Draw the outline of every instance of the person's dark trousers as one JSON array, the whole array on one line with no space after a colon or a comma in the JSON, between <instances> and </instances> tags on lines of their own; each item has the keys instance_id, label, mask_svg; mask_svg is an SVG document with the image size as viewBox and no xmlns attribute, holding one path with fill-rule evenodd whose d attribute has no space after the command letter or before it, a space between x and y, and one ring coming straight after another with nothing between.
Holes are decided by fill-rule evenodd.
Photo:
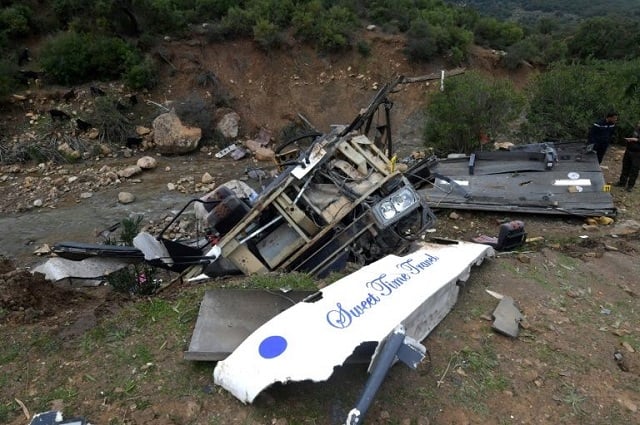
<instances>
[{"instance_id":1,"label":"person's dark trousers","mask_svg":"<svg viewBox=\"0 0 640 425\"><path fill-rule=\"evenodd\" d=\"M618 185L630 189L634 187L637 178L640 171L640 152L636 152L632 153L625 151L623 158L622 164L622 168Z\"/></svg>"},{"instance_id":2,"label":"person's dark trousers","mask_svg":"<svg viewBox=\"0 0 640 425\"><path fill-rule=\"evenodd\" d=\"M599 164L601 163L604 157L608 147L608 145L602 144L595 144L592 149L596 152Z\"/></svg>"}]
</instances>

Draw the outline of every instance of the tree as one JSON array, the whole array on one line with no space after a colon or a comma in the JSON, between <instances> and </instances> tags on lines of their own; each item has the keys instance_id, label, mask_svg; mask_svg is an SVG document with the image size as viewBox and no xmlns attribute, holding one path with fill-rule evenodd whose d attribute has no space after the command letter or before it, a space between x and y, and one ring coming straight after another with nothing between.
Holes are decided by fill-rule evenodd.
<instances>
[{"instance_id":1,"label":"tree","mask_svg":"<svg viewBox=\"0 0 640 425\"><path fill-rule=\"evenodd\" d=\"M426 144L433 147L440 154L455 152L469 153L481 146L481 141L486 137L494 137L508 133L509 123L519 117L524 105L524 97L518 93L509 81L488 79L476 72L469 72L446 81L444 90L433 95L426 110L426 123L425 136Z\"/></svg>"}]
</instances>

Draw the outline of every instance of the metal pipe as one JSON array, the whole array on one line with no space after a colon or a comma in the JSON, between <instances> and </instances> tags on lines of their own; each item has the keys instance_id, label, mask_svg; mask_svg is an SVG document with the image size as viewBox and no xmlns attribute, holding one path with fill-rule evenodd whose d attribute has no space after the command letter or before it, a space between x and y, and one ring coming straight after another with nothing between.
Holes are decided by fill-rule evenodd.
<instances>
[{"instance_id":1,"label":"metal pipe","mask_svg":"<svg viewBox=\"0 0 640 425\"><path fill-rule=\"evenodd\" d=\"M398 325L390 335L379 352L371 368L370 375L365 385L358 401L353 409L348 413L346 425L353 425L362 424L367 411L373 401L378 390L395 360L398 351L404 342L405 336L405 330L403 325Z\"/></svg>"}]
</instances>

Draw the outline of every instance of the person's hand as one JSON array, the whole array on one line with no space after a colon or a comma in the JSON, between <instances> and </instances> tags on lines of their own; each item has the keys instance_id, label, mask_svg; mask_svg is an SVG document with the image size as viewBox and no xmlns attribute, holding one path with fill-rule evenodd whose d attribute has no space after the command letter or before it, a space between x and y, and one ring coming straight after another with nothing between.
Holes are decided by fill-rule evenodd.
<instances>
[{"instance_id":1,"label":"person's hand","mask_svg":"<svg viewBox=\"0 0 640 425\"><path fill-rule=\"evenodd\" d=\"M628 137L630 138L626 138L624 139L628 142L638 142L638 138L632 137Z\"/></svg>"}]
</instances>

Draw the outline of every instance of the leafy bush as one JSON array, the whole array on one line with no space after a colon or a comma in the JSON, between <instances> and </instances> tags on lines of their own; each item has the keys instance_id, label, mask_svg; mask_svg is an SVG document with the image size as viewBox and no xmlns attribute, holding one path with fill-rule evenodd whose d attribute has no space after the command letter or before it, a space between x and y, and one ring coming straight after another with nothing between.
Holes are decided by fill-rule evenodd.
<instances>
[{"instance_id":1,"label":"leafy bush","mask_svg":"<svg viewBox=\"0 0 640 425\"><path fill-rule=\"evenodd\" d=\"M407 46L405 51L407 56L412 60L417 62L424 61L428 61L434 57L438 51L438 48L434 31L431 25L425 20L420 19L413 22L407 34Z\"/></svg>"},{"instance_id":2,"label":"leafy bush","mask_svg":"<svg viewBox=\"0 0 640 425\"><path fill-rule=\"evenodd\" d=\"M466 58L466 53L473 37L472 33L469 31L454 25L439 25L432 23L438 19L435 19L433 14L425 13L413 21L407 35L407 45L405 52L410 59L417 62L431 60L434 56L439 55L445 56L449 58L450 62L457 64Z\"/></svg>"},{"instance_id":3,"label":"leafy bush","mask_svg":"<svg viewBox=\"0 0 640 425\"><path fill-rule=\"evenodd\" d=\"M426 119L425 138L428 145L433 147L440 154L447 154L453 152L469 153L479 147L482 136L496 137L507 132L509 123L519 116L525 102L523 96L517 92L509 81L503 80L490 80L473 71L465 74L453 77L445 82L445 91L434 93L426 111Z\"/></svg>"},{"instance_id":4,"label":"leafy bush","mask_svg":"<svg viewBox=\"0 0 640 425\"><path fill-rule=\"evenodd\" d=\"M567 57L567 47L565 41L557 40L548 35L538 34L533 34L517 42L512 45L506 50L507 54L502 60L507 69L516 69L525 61L534 65L547 65L553 62L560 61Z\"/></svg>"},{"instance_id":5,"label":"leafy bush","mask_svg":"<svg viewBox=\"0 0 640 425\"><path fill-rule=\"evenodd\" d=\"M254 21L248 11L236 6L229 9L227 15L224 16L222 20L222 26L226 35L235 36L247 36L252 34L252 29Z\"/></svg>"},{"instance_id":6,"label":"leafy bush","mask_svg":"<svg viewBox=\"0 0 640 425\"><path fill-rule=\"evenodd\" d=\"M72 32L58 33L42 47L40 59L41 65L47 74L55 82L68 85L75 84L95 79L111 79L119 77L136 61L137 55L135 49L119 38Z\"/></svg>"},{"instance_id":7,"label":"leafy bush","mask_svg":"<svg viewBox=\"0 0 640 425\"><path fill-rule=\"evenodd\" d=\"M353 28L357 25L357 18L351 10L345 7L338 6L334 6L327 10L323 9L322 4L317 0L312 0L296 10L293 15L293 27L296 34L300 39L313 43L321 50L326 51L337 51L350 47Z\"/></svg>"},{"instance_id":8,"label":"leafy bush","mask_svg":"<svg viewBox=\"0 0 640 425\"><path fill-rule=\"evenodd\" d=\"M568 44L570 54L580 59L627 59L640 57L640 24L635 20L606 17L596 17L583 22L571 39Z\"/></svg>"},{"instance_id":9,"label":"leafy bush","mask_svg":"<svg viewBox=\"0 0 640 425\"><path fill-rule=\"evenodd\" d=\"M522 131L524 135L535 138L585 139L590 125L597 119L602 118L607 111L613 109L620 113L619 127L630 127L637 122L640 112L640 106L637 101L640 91L640 60L630 61L596 62L580 65L557 65L537 77L533 82L529 91L530 100L529 104L528 121L523 127ZM618 131L618 138L625 135Z\"/></svg>"},{"instance_id":10,"label":"leafy bush","mask_svg":"<svg viewBox=\"0 0 640 425\"><path fill-rule=\"evenodd\" d=\"M15 4L0 10L0 31L12 38L22 36L29 34L31 25L30 24L32 13L31 9L24 5L20 4Z\"/></svg>"},{"instance_id":11,"label":"leafy bush","mask_svg":"<svg viewBox=\"0 0 640 425\"><path fill-rule=\"evenodd\" d=\"M607 90L607 77L597 72L590 71L588 67L576 66L558 66L538 76L534 81L530 91L531 97L527 123L523 128L523 132L531 137L538 138L567 139L582 139L586 138L588 128L593 119L598 118L605 113L598 111L604 108L608 108L606 96L611 93Z\"/></svg>"},{"instance_id":12,"label":"leafy bush","mask_svg":"<svg viewBox=\"0 0 640 425\"><path fill-rule=\"evenodd\" d=\"M280 29L276 24L272 23L265 19L259 19L253 28L253 33L254 39L262 49L267 50L280 47L282 45L283 39Z\"/></svg>"},{"instance_id":13,"label":"leafy bush","mask_svg":"<svg viewBox=\"0 0 640 425\"><path fill-rule=\"evenodd\" d=\"M524 37L524 31L520 26L513 22L503 21L499 21L493 18L485 17L478 20L474 29L475 39L477 43L485 46L504 50Z\"/></svg>"},{"instance_id":14,"label":"leafy bush","mask_svg":"<svg viewBox=\"0 0 640 425\"><path fill-rule=\"evenodd\" d=\"M157 85L157 71L155 62L150 56L146 56L142 61L134 65L126 72L124 77L129 87L135 90L144 89L151 89Z\"/></svg>"},{"instance_id":15,"label":"leafy bush","mask_svg":"<svg viewBox=\"0 0 640 425\"><path fill-rule=\"evenodd\" d=\"M174 0L132 0L132 5L136 15L142 28L153 33L171 33L182 30L186 27L187 21L187 12L192 8L193 4L188 7L182 7Z\"/></svg>"},{"instance_id":16,"label":"leafy bush","mask_svg":"<svg viewBox=\"0 0 640 425\"><path fill-rule=\"evenodd\" d=\"M372 0L368 6L368 18L374 23L388 29L394 28L401 32L405 32L409 30L416 8L415 2L411 0Z\"/></svg>"}]
</instances>

